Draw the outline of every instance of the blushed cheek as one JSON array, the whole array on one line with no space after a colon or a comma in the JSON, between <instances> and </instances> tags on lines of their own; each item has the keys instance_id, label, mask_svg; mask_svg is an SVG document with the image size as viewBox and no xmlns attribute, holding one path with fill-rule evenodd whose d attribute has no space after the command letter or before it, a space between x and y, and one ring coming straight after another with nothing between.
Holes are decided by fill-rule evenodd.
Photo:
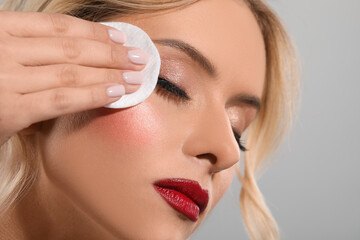
<instances>
[{"instance_id":1,"label":"blushed cheek","mask_svg":"<svg viewBox=\"0 0 360 240\"><path fill-rule=\"evenodd\" d=\"M161 129L161 117L151 103L147 102L145 102L127 109L117 109L101 108L97 110L96 116L92 123L92 127L98 137L101 137L101 140L110 144L114 144L118 146L131 145L143 146L152 145L158 136Z\"/></svg>"}]
</instances>

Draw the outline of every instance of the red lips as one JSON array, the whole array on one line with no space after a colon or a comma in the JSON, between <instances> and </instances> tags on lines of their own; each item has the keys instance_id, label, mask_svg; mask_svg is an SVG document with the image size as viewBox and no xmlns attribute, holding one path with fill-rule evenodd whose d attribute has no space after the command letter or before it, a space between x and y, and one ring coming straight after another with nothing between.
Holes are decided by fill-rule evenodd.
<instances>
[{"instance_id":1,"label":"red lips","mask_svg":"<svg viewBox=\"0 0 360 240\"><path fill-rule=\"evenodd\" d=\"M169 179L165 179L154 182L154 187L157 191L171 207L187 216L190 220L195 221L198 219L200 213L204 211L208 203L209 198L208 191L201 188L200 184L196 181L180 178L173 178Z\"/></svg>"}]
</instances>

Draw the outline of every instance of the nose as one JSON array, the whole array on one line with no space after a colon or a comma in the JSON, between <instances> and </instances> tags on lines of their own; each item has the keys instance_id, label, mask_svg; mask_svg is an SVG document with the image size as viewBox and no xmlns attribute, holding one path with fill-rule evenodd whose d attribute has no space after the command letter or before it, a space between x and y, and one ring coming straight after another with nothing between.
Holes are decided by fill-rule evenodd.
<instances>
[{"instance_id":1,"label":"nose","mask_svg":"<svg viewBox=\"0 0 360 240\"><path fill-rule=\"evenodd\" d=\"M212 174L229 168L238 162L240 158L240 150L235 138L228 116L224 107L219 109L211 108L197 113L192 125L190 133L184 143L183 150L186 154L196 158L198 160L208 160L209 164L209 172Z\"/></svg>"}]
</instances>

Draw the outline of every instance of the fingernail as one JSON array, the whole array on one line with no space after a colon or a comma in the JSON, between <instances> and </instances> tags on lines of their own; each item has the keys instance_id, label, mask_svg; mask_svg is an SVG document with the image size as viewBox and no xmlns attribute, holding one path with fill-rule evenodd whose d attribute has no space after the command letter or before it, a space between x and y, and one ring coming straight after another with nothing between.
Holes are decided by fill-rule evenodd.
<instances>
[{"instance_id":1,"label":"fingernail","mask_svg":"<svg viewBox=\"0 0 360 240\"><path fill-rule=\"evenodd\" d=\"M107 89L107 95L110 97L119 97L125 95L125 87L122 85L114 85L116 86L112 86L108 88Z\"/></svg>"},{"instance_id":2,"label":"fingernail","mask_svg":"<svg viewBox=\"0 0 360 240\"><path fill-rule=\"evenodd\" d=\"M115 42L120 43L125 43L127 39L126 34L124 32L114 29L110 29L108 30L110 39Z\"/></svg>"},{"instance_id":3,"label":"fingernail","mask_svg":"<svg viewBox=\"0 0 360 240\"><path fill-rule=\"evenodd\" d=\"M149 55L144 51L140 49L134 49L136 50L131 50L128 52L128 56L131 62L138 64L145 64L147 63L149 59Z\"/></svg>"},{"instance_id":4,"label":"fingernail","mask_svg":"<svg viewBox=\"0 0 360 240\"><path fill-rule=\"evenodd\" d=\"M126 82L130 84L141 84L143 81L143 76L142 72L128 71L130 72L125 72L123 73L123 77Z\"/></svg>"},{"instance_id":5,"label":"fingernail","mask_svg":"<svg viewBox=\"0 0 360 240\"><path fill-rule=\"evenodd\" d=\"M126 94L134 93L135 92L139 89L141 85L129 84L126 88Z\"/></svg>"}]
</instances>

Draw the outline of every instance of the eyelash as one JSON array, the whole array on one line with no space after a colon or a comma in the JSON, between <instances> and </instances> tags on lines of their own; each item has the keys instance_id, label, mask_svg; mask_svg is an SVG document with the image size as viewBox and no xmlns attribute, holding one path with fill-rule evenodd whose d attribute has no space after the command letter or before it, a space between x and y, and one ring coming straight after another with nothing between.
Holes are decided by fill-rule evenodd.
<instances>
[{"instance_id":1,"label":"eyelash","mask_svg":"<svg viewBox=\"0 0 360 240\"><path fill-rule=\"evenodd\" d=\"M172 100L176 103L183 103L183 102L191 100L186 93L186 92L176 86L167 80L159 77L157 83L158 88L156 88L156 92L167 100Z\"/></svg>"},{"instance_id":2,"label":"eyelash","mask_svg":"<svg viewBox=\"0 0 360 240\"><path fill-rule=\"evenodd\" d=\"M247 151L249 150L244 146L245 144L245 142L241 140L241 136L235 131L233 129L234 136L239 146L240 150L244 152Z\"/></svg>"},{"instance_id":3,"label":"eyelash","mask_svg":"<svg viewBox=\"0 0 360 240\"><path fill-rule=\"evenodd\" d=\"M185 102L191 100L188 96L185 91L184 91L167 80L163 78L159 77L157 83L156 93L163 97L167 100L171 100L175 102L177 104ZM249 150L247 149L246 149L244 145L245 143L240 139L241 137L237 132L233 130L234 136L239 146L240 150L244 152Z\"/></svg>"}]
</instances>

